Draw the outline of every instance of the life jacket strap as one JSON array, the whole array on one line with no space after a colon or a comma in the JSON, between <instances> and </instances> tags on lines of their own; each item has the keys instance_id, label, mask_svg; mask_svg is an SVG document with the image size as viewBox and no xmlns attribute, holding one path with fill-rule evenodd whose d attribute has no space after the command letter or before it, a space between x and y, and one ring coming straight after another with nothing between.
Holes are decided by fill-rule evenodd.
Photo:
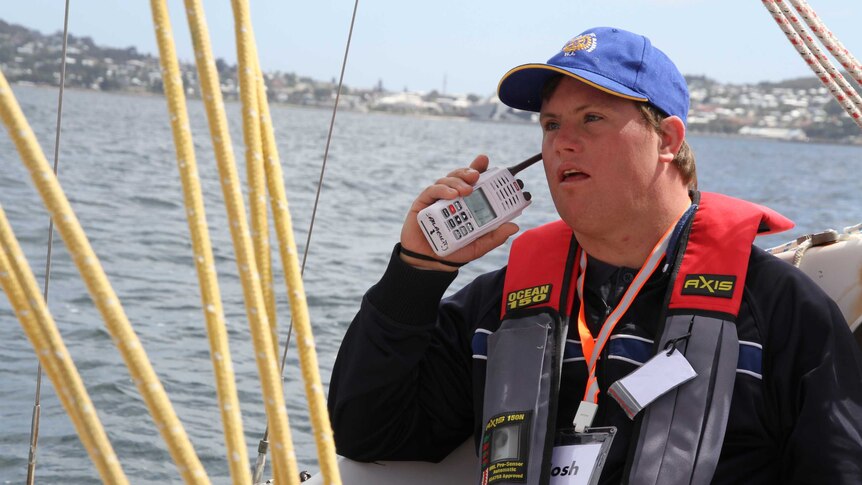
<instances>
[{"instance_id":1,"label":"life jacket strap","mask_svg":"<svg viewBox=\"0 0 862 485\"><path fill-rule=\"evenodd\" d=\"M668 317L660 342L662 347L673 339L691 333L683 343L677 345L698 375L696 379L667 393L648 406L642 419L628 475L630 485L665 484L705 484L711 481L720 455L733 391L739 351L739 343L735 322L699 315L682 314Z\"/></svg>"}]
</instances>

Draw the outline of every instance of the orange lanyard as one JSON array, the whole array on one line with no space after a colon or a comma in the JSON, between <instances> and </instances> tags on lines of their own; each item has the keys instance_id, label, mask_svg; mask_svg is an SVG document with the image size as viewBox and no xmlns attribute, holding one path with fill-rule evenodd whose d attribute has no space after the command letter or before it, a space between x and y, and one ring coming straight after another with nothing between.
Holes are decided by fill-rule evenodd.
<instances>
[{"instance_id":1,"label":"orange lanyard","mask_svg":"<svg viewBox=\"0 0 862 485\"><path fill-rule=\"evenodd\" d=\"M600 390L597 382L596 371L596 365L600 355L615 327L643 287L658 267L666 252L671 235L679 219L678 217L655 246L644 264L640 269L617 305L604 321L598 335L595 339L589 330L585 317L585 307L583 290L587 261L586 251L579 249L579 271L577 283L577 289L580 306L578 316L578 329L582 348L589 374L583 401L597 403Z\"/></svg>"}]
</instances>

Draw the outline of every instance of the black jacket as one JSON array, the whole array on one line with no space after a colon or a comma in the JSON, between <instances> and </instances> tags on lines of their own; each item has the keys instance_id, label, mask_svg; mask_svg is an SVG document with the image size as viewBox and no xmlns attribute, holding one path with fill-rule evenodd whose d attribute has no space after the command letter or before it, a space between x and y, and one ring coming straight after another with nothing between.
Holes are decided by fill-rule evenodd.
<instances>
[{"instance_id":1,"label":"black jacket","mask_svg":"<svg viewBox=\"0 0 862 485\"><path fill-rule=\"evenodd\" d=\"M341 346L331 379L329 405L338 453L355 460L440 460L471 435L479 437L486 361L473 357L475 330L494 331L499 325L505 268L481 276L449 298L440 300L455 274L417 270L405 264L394 254L382 279L367 292ZM749 362L738 370L724 444L713 483L775 483L862 484L862 357L837 306L806 276L788 264L753 247L736 329ZM657 331L657 321L670 277L657 271L613 332L623 340L651 342ZM594 333L626 283L628 270L589 263L585 295L588 320ZM602 392L593 426L614 425L619 429L601 479L602 484L620 482L634 425L616 403ZM559 427L568 427L584 391L587 373L583 361L564 363L557 422ZM645 360L624 349L616 353L609 343L598 364L599 385L603 391ZM578 339L576 325L569 325L569 338Z\"/></svg>"}]
</instances>

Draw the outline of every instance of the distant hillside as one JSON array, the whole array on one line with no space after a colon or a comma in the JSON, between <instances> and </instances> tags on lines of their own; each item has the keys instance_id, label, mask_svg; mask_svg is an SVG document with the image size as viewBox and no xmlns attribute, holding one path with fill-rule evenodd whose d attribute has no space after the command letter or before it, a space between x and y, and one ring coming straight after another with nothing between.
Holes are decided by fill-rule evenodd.
<instances>
[{"instance_id":1,"label":"distant hillside","mask_svg":"<svg viewBox=\"0 0 862 485\"><path fill-rule=\"evenodd\" d=\"M859 129L815 77L810 77L754 84L725 84L703 76L689 75L687 79L691 96L691 107L688 117L688 130L693 133L714 133L800 140L835 141L849 143L862 143ZM134 47L120 48L99 46L91 38L69 35L66 86L93 90L161 93L163 89L159 63L156 57L138 52ZM495 96L481 97L473 95L430 92L391 92L384 89L382 79L375 88L367 89L342 88L340 108L361 111L383 111L406 114L458 116L487 121L529 122L535 118L534 113L520 112L503 105ZM10 82L27 82L55 86L59 84L62 46L62 33L46 34L0 20L0 68ZM336 81L318 81L292 73L270 72L264 74L268 97L273 102L331 108L336 97ZM218 58L216 62L223 94L226 99L237 99L239 90L235 67ZM183 83L188 96L199 96L196 67L181 63Z\"/></svg>"}]
</instances>

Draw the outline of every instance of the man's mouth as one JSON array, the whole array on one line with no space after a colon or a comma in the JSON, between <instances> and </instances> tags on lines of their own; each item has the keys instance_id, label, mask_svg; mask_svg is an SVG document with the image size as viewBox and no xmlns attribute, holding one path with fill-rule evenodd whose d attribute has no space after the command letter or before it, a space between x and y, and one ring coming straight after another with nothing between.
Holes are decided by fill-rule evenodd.
<instances>
[{"instance_id":1,"label":"man's mouth","mask_svg":"<svg viewBox=\"0 0 862 485\"><path fill-rule=\"evenodd\" d=\"M586 173L577 170L571 169L563 171L561 179L562 182L583 180L589 177Z\"/></svg>"}]
</instances>

